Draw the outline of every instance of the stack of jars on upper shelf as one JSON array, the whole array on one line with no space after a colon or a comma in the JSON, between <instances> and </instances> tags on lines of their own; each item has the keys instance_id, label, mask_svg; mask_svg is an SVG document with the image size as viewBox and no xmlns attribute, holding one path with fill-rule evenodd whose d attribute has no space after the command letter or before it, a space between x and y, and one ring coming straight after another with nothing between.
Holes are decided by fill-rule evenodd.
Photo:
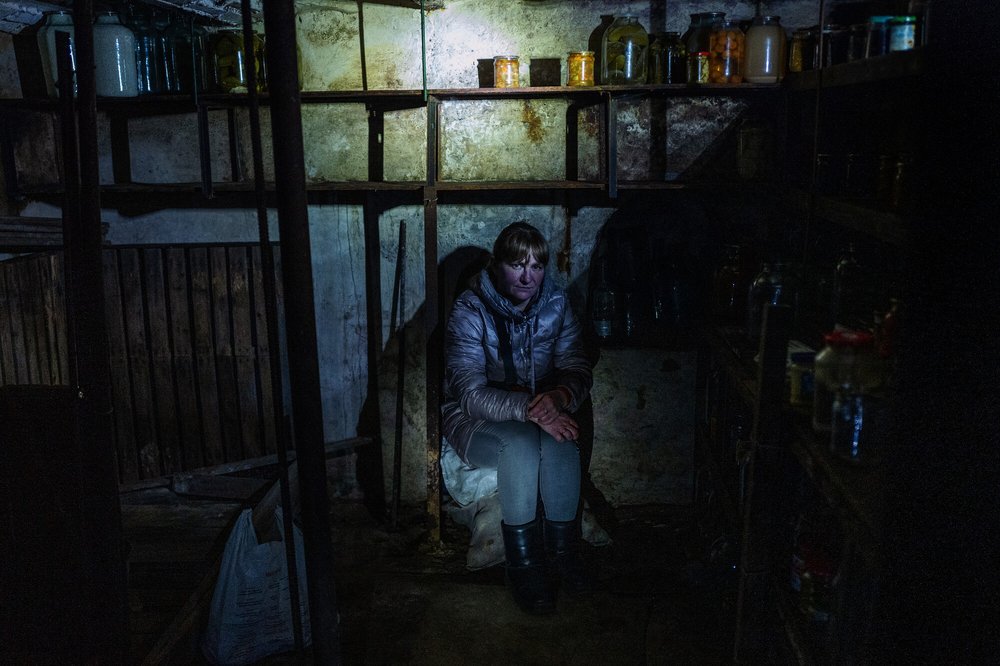
<instances>
[{"instance_id":1,"label":"stack of jars on upper shelf","mask_svg":"<svg viewBox=\"0 0 1000 666\"><path fill-rule=\"evenodd\" d=\"M690 25L683 35L676 32L649 35L634 16L617 16L603 34L601 53L601 82L605 84L681 83L702 84L778 83L784 75L785 32L778 16L758 16L752 19L727 19L724 12L692 13Z\"/></svg>"},{"instance_id":2,"label":"stack of jars on upper shelf","mask_svg":"<svg viewBox=\"0 0 1000 666\"><path fill-rule=\"evenodd\" d=\"M101 97L133 97L138 95L204 92L247 92L248 70L253 66L259 91L266 90L266 78L263 35L257 34L253 36L252 56L247 55L241 31L221 31L209 34L205 28L175 14L129 5L123 15L111 11L98 14L93 29L96 94ZM60 11L48 14L37 35L46 87L50 96L58 96L57 33L69 34L71 69L76 72L73 13Z\"/></svg>"},{"instance_id":3,"label":"stack of jars on upper shelf","mask_svg":"<svg viewBox=\"0 0 1000 666\"><path fill-rule=\"evenodd\" d=\"M788 59L788 71L801 72L881 56L889 53L912 50L928 43L929 0L910 0L908 9L911 13L900 15L871 15L864 21L847 25L832 23L797 29L792 33Z\"/></svg>"}]
</instances>

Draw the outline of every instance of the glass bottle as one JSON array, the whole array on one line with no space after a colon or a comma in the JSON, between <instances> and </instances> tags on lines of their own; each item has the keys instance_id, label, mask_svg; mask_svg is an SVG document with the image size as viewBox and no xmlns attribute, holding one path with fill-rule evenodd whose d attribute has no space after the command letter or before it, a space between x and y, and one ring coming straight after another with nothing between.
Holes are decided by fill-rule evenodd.
<instances>
[{"instance_id":1,"label":"glass bottle","mask_svg":"<svg viewBox=\"0 0 1000 666\"><path fill-rule=\"evenodd\" d=\"M664 83L664 76L666 67L664 61L665 56L664 41L663 35L652 35L649 47L648 82L652 84L660 84Z\"/></svg>"},{"instance_id":2,"label":"glass bottle","mask_svg":"<svg viewBox=\"0 0 1000 666\"><path fill-rule=\"evenodd\" d=\"M72 71L76 72L75 34L72 13L68 11L58 11L47 14L45 23L37 35L42 58L43 72L49 96L54 97L58 96L58 72L56 42L56 32L64 32L70 34L70 56ZM76 83L74 78L74 94L76 94Z\"/></svg>"},{"instance_id":3,"label":"glass bottle","mask_svg":"<svg viewBox=\"0 0 1000 666\"><path fill-rule=\"evenodd\" d=\"M682 84L687 82L687 51L678 32L666 32L664 36L664 50L663 63L664 67L663 82L670 84Z\"/></svg>"},{"instance_id":4,"label":"glass bottle","mask_svg":"<svg viewBox=\"0 0 1000 666\"><path fill-rule=\"evenodd\" d=\"M615 308L616 297L614 292L606 280L601 279L592 292L591 299L591 316L595 334L600 341L605 342L611 340L612 330L612 324L615 318Z\"/></svg>"},{"instance_id":5,"label":"glass bottle","mask_svg":"<svg viewBox=\"0 0 1000 666\"><path fill-rule=\"evenodd\" d=\"M860 326L865 318L866 310L864 303L863 290L864 284L863 269L856 259L854 243L851 243L845 250L837 262L834 272L830 316L833 327L856 328Z\"/></svg>"},{"instance_id":6,"label":"glass bottle","mask_svg":"<svg viewBox=\"0 0 1000 666\"><path fill-rule=\"evenodd\" d=\"M154 10L152 20L154 35L154 48L160 74L160 87L159 92L179 92L179 85L177 81L176 58L175 50L169 29L170 25L170 14Z\"/></svg>"},{"instance_id":7,"label":"glass bottle","mask_svg":"<svg viewBox=\"0 0 1000 666\"><path fill-rule=\"evenodd\" d=\"M133 97L138 95L136 52L135 36L131 30L122 24L115 12L106 12L99 15L93 28L93 40L95 67L95 85L96 95L106 97Z\"/></svg>"},{"instance_id":8,"label":"glass bottle","mask_svg":"<svg viewBox=\"0 0 1000 666\"><path fill-rule=\"evenodd\" d=\"M202 90L208 77L204 65L204 30L192 22L186 23L182 18L173 15L166 30L166 38L170 45L169 56L169 66L173 73L172 92L189 93L195 90L196 83Z\"/></svg>"},{"instance_id":9,"label":"glass bottle","mask_svg":"<svg viewBox=\"0 0 1000 666\"><path fill-rule=\"evenodd\" d=\"M780 25L780 16L756 16L746 36L746 56L744 80L751 83L779 83L784 76L786 51L784 28Z\"/></svg>"},{"instance_id":10,"label":"glass bottle","mask_svg":"<svg viewBox=\"0 0 1000 666\"><path fill-rule=\"evenodd\" d=\"M724 84L738 84L742 82L742 63L745 52L745 37L737 21L729 20L723 20L715 23L712 27L709 38L710 64L710 82Z\"/></svg>"},{"instance_id":11,"label":"glass bottle","mask_svg":"<svg viewBox=\"0 0 1000 666\"><path fill-rule=\"evenodd\" d=\"M648 78L646 70L648 57L647 52L649 43L647 31L639 24L636 16L617 16L602 36L602 80L606 85L644 84Z\"/></svg>"},{"instance_id":12,"label":"glass bottle","mask_svg":"<svg viewBox=\"0 0 1000 666\"><path fill-rule=\"evenodd\" d=\"M131 28L136 38L137 87L140 95L158 93L162 91L162 76L156 48L156 34L152 19L147 10L135 5L131 5L126 21L126 25Z\"/></svg>"},{"instance_id":13,"label":"glass bottle","mask_svg":"<svg viewBox=\"0 0 1000 666\"><path fill-rule=\"evenodd\" d=\"M741 316L746 312L746 302L748 290L747 277L741 258L741 247L737 245L728 245L725 249L725 260L716 271L713 281L713 308L716 319L720 324L729 325L738 324Z\"/></svg>"},{"instance_id":14,"label":"glass bottle","mask_svg":"<svg viewBox=\"0 0 1000 666\"><path fill-rule=\"evenodd\" d=\"M797 299L796 292L790 272L790 266L781 262L765 262L750 287L748 296L747 309L747 335L750 342L756 344L760 339L765 309L771 305L786 305L794 307Z\"/></svg>"}]
</instances>

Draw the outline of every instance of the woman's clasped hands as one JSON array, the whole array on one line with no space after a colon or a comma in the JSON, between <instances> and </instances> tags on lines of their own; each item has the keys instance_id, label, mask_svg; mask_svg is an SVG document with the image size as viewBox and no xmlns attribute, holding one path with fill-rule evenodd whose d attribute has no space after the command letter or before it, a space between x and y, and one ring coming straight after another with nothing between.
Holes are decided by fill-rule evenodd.
<instances>
[{"instance_id":1,"label":"woman's clasped hands","mask_svg":"<svg viewBox=\"0 0 1000 666\"><path fill-rule=\"evenodd\" d=\"M578 424L571 416L562 410L565 406L563 393L559 389L538 394L528 405L527 414L528 420L534 422L557 441L575 441L579 432Z\"/></svg>"}]
</instances>

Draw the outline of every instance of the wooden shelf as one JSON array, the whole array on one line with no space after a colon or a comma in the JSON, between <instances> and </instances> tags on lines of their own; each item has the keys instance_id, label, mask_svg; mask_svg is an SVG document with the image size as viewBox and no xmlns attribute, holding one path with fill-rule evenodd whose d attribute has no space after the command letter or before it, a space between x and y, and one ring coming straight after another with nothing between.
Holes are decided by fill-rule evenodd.
<instances>
[{"instance_id":1,"label":"wooden shelf","mask_svg":"<svg viewBox=\"0 0 1000 666\"><path fill-rule=\"evenodd\" d=\"M910 241L910 232L904 228L902 218L894 213L876 209L864 204L824 195L813 195L803 190L792 189L787 192L788 199L795 208L805 211L810 209L810 199L814 197L812 208L815 215L824 220L867 235L877 240L897 246L903 246Z\"/></svg>"},{"instance_id":2,"label":"wooden shelf","mask_svg":"<svg viewBox=\"0 0 1000 666\"><path fill-rule=\"evenodd\" d=\"M790 73L786 76L785 85L792 90L812 90L850 86L899 80L920 75L925 70L926 53L924 49L919 48L911 51L898 52L837 65L817 70Z\"/></svg>"}]
</instances>

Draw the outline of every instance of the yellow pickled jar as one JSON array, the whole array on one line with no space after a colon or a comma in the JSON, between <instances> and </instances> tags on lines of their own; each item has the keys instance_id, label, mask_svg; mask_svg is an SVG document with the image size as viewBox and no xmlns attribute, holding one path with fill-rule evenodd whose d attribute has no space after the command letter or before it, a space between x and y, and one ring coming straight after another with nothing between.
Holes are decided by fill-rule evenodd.
<instances>
[{"instance_id":1,"label":"yellow pickled jar","mask_svg":"<svg viewBox=\"0 0 1000 666\"><path fill-rule=\"evenodd\" d=\"M245 51L242 33L234 31L223 31L216 34L213 41L213 56L216 74L216 81L221 92L231 93L236 92L247 92L248 88L247 72L250 65ZM253 37L253 64L255 71L258 93L266 89L266 76L264 66L264 42L256 33Z\"/></svg>"},{"instance_id":2,"label":"yellow pickled jar","mask_svg":"<svg viewBox=\"0 0 1000 666\"><path fill-rule=\"evenodd\" d=\"M494 86L497 88L514 88L519 87L519 57L515 55L499 55L494 57Z\"/></svg>"},{"instance_id":3,"label":"yellow pickled jar","mask_svg":"<svg viewBox=\"0 0 1000 666\"><path fill-rule=\"evenodd\" d=\"M726 20L715 24L709 37L710 53L710 83L737 84L742 82L742 64L745 53L745 37L737 21Z\"/></svg>"},{"instance_id":4,"label":"yellow pickled jar","mask_svg":"<svg viewBox=\"0 0 1000 666\"><path fill-rule=\"evenodd\" d=\"M595 59L595 55L593 51L579 51L575 52L570 52L567 58L568 86L593 86L595 83L594 73Z\"/></svg>"}]
</instances>

